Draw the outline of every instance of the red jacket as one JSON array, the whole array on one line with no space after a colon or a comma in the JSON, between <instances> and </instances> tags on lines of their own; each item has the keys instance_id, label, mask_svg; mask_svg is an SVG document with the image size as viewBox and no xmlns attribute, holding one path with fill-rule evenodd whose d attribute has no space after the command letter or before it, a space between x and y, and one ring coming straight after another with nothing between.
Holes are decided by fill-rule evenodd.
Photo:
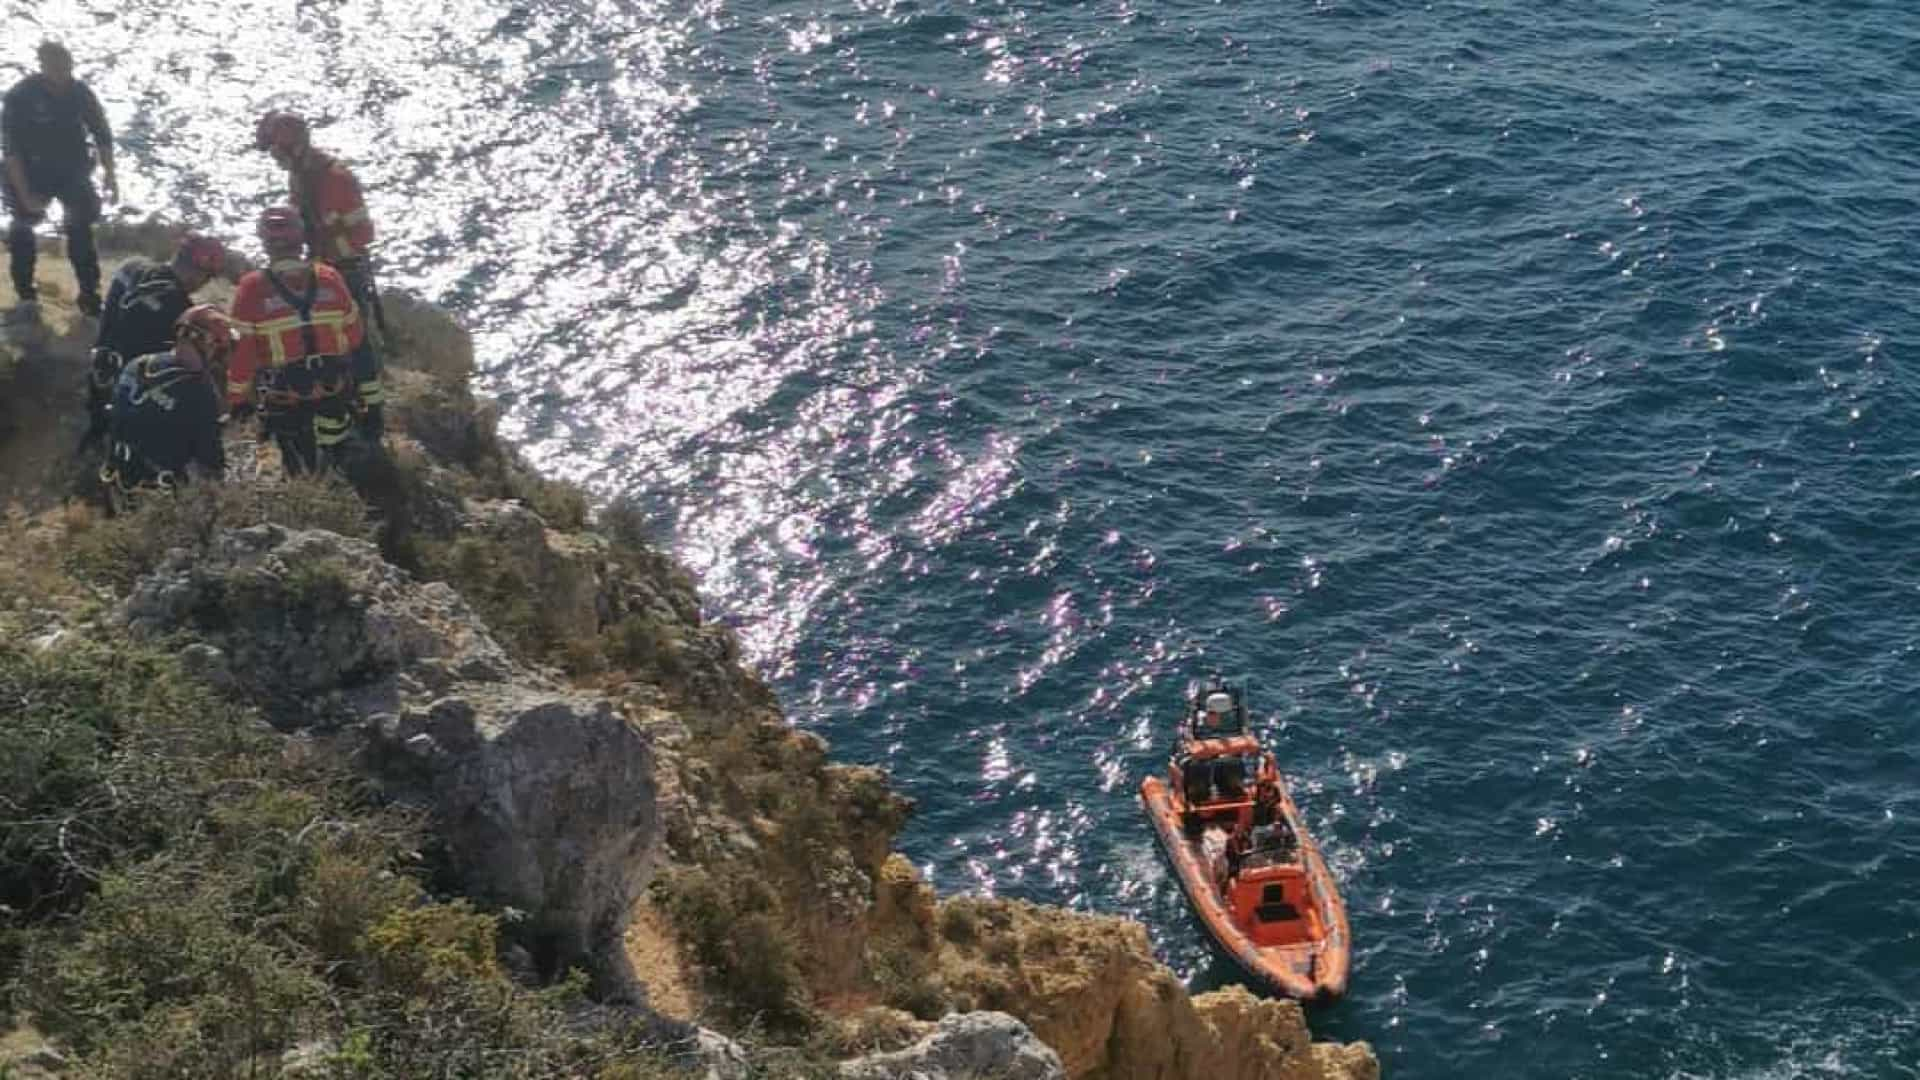
<instances>
[{"instance_id":1,"label":"red jacket","mask_svg":"<svg viewBox=\"0 0 1920 1080\"><path fill-rule=\"evenodd\" d=\"M239 335L228 369L228 398L236 406L249 400L255 375L263 368L282 366L314 356L348 356L361 346L365 337L357 308L339 272L327 264L284 259L267 270L250 271L237 283L230 317ZM299 309L303 304L309 308L304 317Z\"/></svg>"},{"instance_id":2,"label":"red jacket","mask_svg":"<svg viewBox=\"0 0 1920 1080\"><path fill-rule=\"evenodd\" d=\"M332 263L363 257L374 239L374 229L356 178L342 163L323 151L311 148L289 174L290 193L293 205L300 210L307 229L309 256Z\"/></svg>"}]
</instances>

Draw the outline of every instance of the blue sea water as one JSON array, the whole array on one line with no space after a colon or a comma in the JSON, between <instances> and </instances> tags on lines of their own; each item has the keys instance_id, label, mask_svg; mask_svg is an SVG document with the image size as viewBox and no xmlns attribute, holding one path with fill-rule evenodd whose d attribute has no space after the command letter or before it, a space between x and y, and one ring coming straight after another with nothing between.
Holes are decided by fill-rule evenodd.
<instances>
[{"instance_id":1,"label":"blue sea water","mask_svg":"<svg viewBox=\"0 0 1920 1080\"><path fill-rule=\"evenodd\" d=\"M1912 374L1920 152L1920 12L1898 3L1184 2L999 3L320 0L245 14L212 2L0 0L9 60L43 31L68 37L122 133L129 202L241 237L275 177L244 148L249 118L267 103L306 107L369 183L391 280L455 305L478 331L485 388L503 398L507 427L545 467L641 502L802 723L831 737L840 757L886 764L921 808L902 843L942 889L1027 897L1143 919L1164 959L1200 987L1232 979L1190 920L1133 800L1193 673L1241 676L1348 897L1357 951L1351 998L1311 1016L1320 1036L1372 1040L1390 1077L1920 1076L1920 388Z\"/></svg>"}]
</instances>

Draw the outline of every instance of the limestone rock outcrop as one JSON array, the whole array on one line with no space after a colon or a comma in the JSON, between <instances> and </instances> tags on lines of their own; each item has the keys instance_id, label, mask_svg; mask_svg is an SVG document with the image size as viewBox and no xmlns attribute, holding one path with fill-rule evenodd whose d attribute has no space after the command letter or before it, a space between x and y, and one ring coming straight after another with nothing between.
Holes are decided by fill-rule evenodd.
<instances>
[{"instance_id":1,"label":"limestone rock outcrop","mask_svg":"<svg viewBox=\"0 0 1920 1080\"><path fill-rule=\"evenodd\" d=\"M1257 999L1240 986L1192 997L1172 972L1155 959L1144 926L1127 919L1086 914L1010 900L959 897L937 902L902 859L888 863L875 904L876 932L932 951L936 978L955 1008L1000 1010L1024 1019L1038 1038L1058 1052L1067 1076L1182 1080L1374 1080L1378 1065L1364 1044L1342 1047L1313 1044L1300 1006L1290 1001Z\"/></svg>"},{"instance_id":2,"label":"limestone rock outcrop","mask_svg":"<svg viewBox=\"0 0 1920 1080\"><path fill-rule=\"evenodd\" d=\"M605 559L605 542L592 534L567 534L549 529L545 521L525 505L515 500L472 501L467 508L467 529L489 537L506 548L512 565L528 576L541 598L542 615L575 637L596 633L611 612L607 597L603 596L601 565Z\"/></svg>"},{"instance_id":3,"label":"limestone rock outcrop","mask_svg":"<svg viewBox=\"0 0 1920 1080\"><path fill-rule=\"evenodd\" d=\"M1243 987L1234 986L1188 998L1170 972L1156 965L1156 970L1126 988L1115 1023L1115 1044L1109 1049L1112 1074L1156 1080L1192 1077L1219 1077L1231 1080L1378 1080L1378 1064L1365 1045L1313 1044L1301 1008L1294 1002L1256 998Z\"/></svg>"},{"instance_id":4,"label":"limestone rock outcrop","mask_svg":"<svg viewBox=\"0 0 1920 1080\"><path fill-rule=\"evenodd\" d=\"M840 1073L851 1080L968 1080L979 1077L992 1077L996 1080L1067 1080L1060 1057L1019 1020L1000 1012L951 1013L941 1019L936 1030L914 1045L896 1051L872 1055L842 1064Z\"/></svg>"},{"instance_id":5,"label":"limestone rock outcrop","mask_svg":"<svg viewBox=\"0 0 1920 1080\"><path fill-rule=\"evenodd\" d=\"M262 525L220 534L196 557L179 551L137 585L121 609L122 621L136 634L182 633L194 639L195 665L233 683L264 704L280 727L341 731L361 740L363 760L396 797L430 807L453 864L473 896L527 913L546 975L587 963L615 993L625 976L616 942L651 870L659 835L650 740L597 695L562 688L511 660L460 596L443 584L422 584L382 559L373 546L325 532Z\"/></svg>"},{"instance_id":6,"label":"limestone rock outcrop","mask_svg":"<svg viewBox=\"0 0 1920 1080\"><path fill-rule=\"evenodd\" d=\"M221 650L239 683L271 706L271 715L285 726L305 726L355 718L354 710L340 708L343 693L370 703L384 689L395 704L404 689L439 690L457 681L504 682L510 677L546 685L535 673L518 671L463 599L445 583L421 584L382 559L373 546L323 531L291 531L269 523L216 536L205 553L172 552L151 575L138 582L120 610L124 623L138 635L180 630Z\"/></svg>"}]
</instances>

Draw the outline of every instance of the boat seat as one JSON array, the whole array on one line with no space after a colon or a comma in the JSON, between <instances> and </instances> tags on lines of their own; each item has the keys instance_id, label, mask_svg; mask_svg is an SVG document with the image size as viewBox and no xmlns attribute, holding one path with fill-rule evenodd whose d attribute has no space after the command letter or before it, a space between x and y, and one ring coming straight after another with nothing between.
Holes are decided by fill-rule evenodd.
<instances>
[{"instance_id":1,"label":"boat seat","mask_svg":"<svg viewBox=\"0 0 1920 1080\"><path fill-rule=\"evenodd\" d=\"M1258 831L1255 840L1255 850L1273 852L1283 857L1290 857L1298 846L1297 837L1283 818ZM1259 810L1256 804L1256 815Z\"/></svg>"},{"instance_id":2,"label":"boat seat","mask_svg":"<svg viewBox=\"0 0 1920 1080\"><path fill-rule=\"evenodd\" d=\"M1257 920L1261 922L1271 922L1294 921L1301 918L1299 911L1292 904L1283 902L1263 903L1257 907L1255 913Z\"/></svg>"},{"instance_id":3,"label":"boat seat","mask_svg":"<svg viewBox=\"0 0 1920 1080\"><path fill-rule=\"evenodd\" d=\"M1237 801L1244 797L1245 787L1239 766L1236 764L1230 767L1221 767L1216 772L1215 783L1223 799Z\"/></svg>"},{"instance_id":4,"label":"boat seat","mask_svg":"<svg viewBox=\"0 0 1920 1080\"><path fill-rule=\"evenodd\" d=\"M1185 799L1189 806L1196 806L1206 802L1211 798L1211 768L1203 761L1188 761L1182 769Z\"/></svg>"}]
</instances>

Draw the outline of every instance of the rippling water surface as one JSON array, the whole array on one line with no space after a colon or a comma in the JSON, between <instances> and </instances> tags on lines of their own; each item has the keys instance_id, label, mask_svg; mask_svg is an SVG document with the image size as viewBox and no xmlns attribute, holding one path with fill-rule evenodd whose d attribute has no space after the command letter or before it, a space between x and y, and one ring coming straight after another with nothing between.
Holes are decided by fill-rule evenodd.
<instances>
[{"instance_id":1,"label":"rippling water surface","mask_svg":"<svg viewBox=\"0 0 1920 1080\"><path fill-rule=\"evenodd\" d=\"M1321 1034L1372 1039L1394 1077L1920 1076L1920 442L1913 357L1920 144L1920 14L1896 2L1655 3L983 3L315 2L235 8L209 2L1 0L8 59L26 60L37 25L70 39L124 137L129 202L240 235L275 178L243 145L261 106L300 102L369 182L392 277L464 311L511 430L547 468L640 498L804 724L830 735L842 756L887 763L922 808L903 842L942 888L1017 895L1141 917L1168 961L1203 986L1223 978L1158 858L1133 800L1190 673L1215 668L1251 679L1260 713L1344 881L1359 949L1352 999L1313 1018Z\"/></svg>"}]
</instances>

